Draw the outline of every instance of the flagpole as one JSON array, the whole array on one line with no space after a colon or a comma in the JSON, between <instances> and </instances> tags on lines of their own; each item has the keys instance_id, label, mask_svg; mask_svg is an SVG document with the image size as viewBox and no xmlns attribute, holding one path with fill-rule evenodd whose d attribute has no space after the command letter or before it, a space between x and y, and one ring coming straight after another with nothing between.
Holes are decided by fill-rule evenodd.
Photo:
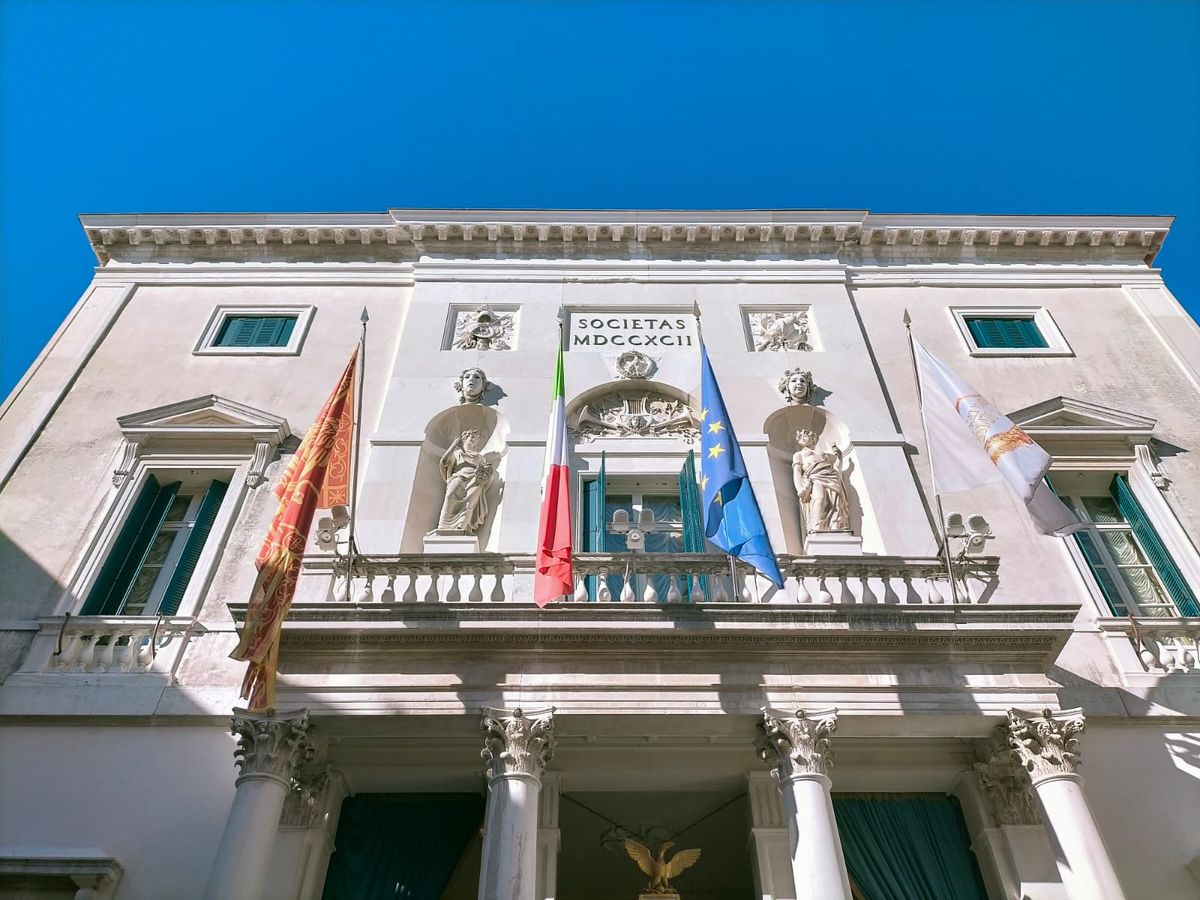
<instances>
[{"instance_id":1,"label":"flagpole","mask_svg":"<svg viewBox=\"0 0 1200 900\"><path fill-rule=\"evenodd\" d=\"M740 592L737 585L737 574L735 556L731 553L727 552L731 582L731 601L736 602L740 600ZM695 318L697 333L697 341L703 352L703 341L701 319L701 313L697 302L694 298L693 303L693 314ZM702 422L700 428L704 427Z\"/></svg>"},{"instance_id":2,"label":"flagpole","mask_svg":"<svg viewBox=\"0 0 1200 900\"><path fill-rule=\"evenodd\" d=\"M360 316L361 328L358 357L358 370L355 387L357 391L354 427L354 444L352 458L350 519L348 529L347 595L349 596L354 572L354 560L358 553L355 538L357 511L358 485L360 472L362 421L367 329L370 316L365 306Z\"/></svg>"},{"instance_id":3,"label":"flagpole","mask_svg":"<svg viewBox=\"0 0 1200 900\"><path fill-rule=\"evenodd\" d=\"M941 554L944 558L952 594L952 602L957 603L959 594L951 560L950 549L941 499L934 480L933 491L937 522L937 530L941 540ZM923 409L923 398L911 327L911 318L907 309L904 309L903 320L907 335L920 415L927 453L931 453L929 436Z\"/></svg>"}]
</instances>

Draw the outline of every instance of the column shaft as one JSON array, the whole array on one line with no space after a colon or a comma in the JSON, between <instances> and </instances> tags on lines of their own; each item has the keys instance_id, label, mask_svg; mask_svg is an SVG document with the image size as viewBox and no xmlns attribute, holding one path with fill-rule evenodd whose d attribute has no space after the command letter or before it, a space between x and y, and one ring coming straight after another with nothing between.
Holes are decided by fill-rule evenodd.
<instances>
[{"instance_id":1,"label":"column shaft","mask_svg":"<svg viewBox=\"0 0 1200 900\"><path fill-rule=\"evenodd\" d=\"M1034 781L1033 787L1052 840L1057 846L1056 859L1063 884L1071 900L1092 900L1097 897L1106 900L1123 900L1124 894L1102 836L1082 790L1082 779L1077 774L1063 774Z\"/></svg>"},{"instance_id":2,"label":"column shaft","mask_svg":"<svg viewBox=\"0 0 1200 900\"><path fill-rule=\"evenodd\" d=\"M810 774L791 779L781 784L785 816L788 826L793 874L797 900L850 900L851 896L847 872L831 800L831 781L826 775Z\"/></svg>"},{"instance_id":3,"label":"column shaft","mask_svg":"<svg viewBox=\"0 0 1200 900\"><path fill-rule=\"evenodd\" d=\"M249 778L241 781L236 791L219 848L204 895L205 900L219 900L260 897L264 888L279 821L288 790L283 783L273 778Z\"/></svg>"},{"instance_id":4,"label":"column shaft","mask_svg":"<svg viewBox=\"0 0 1200 900\"><path fill-rule=\"evenodd\" d=\"M535 900L537 853L537 813L540 785L537 780L527 776L500 776L491 780L481 868L479 900Z\"/></svg>"}]
</instances>

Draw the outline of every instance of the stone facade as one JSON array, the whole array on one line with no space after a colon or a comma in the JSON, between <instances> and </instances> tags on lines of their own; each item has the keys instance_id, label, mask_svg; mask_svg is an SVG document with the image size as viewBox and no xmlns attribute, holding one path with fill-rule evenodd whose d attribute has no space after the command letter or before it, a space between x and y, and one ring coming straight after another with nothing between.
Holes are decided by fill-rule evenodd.
<instances>
[{"instance_id":1,"label":"stone facade","mask_svg":"<svg viewBox=\"0 0 1200 900\"><path fill-rule=\"evenodd\" d=\"M1074 541L1041 536L1003 485L943 496L944 513L961 517L946 575L905 326L1054 455L1054 485L1071 495L1123 475L1183 578L1200 594L1200 334L1151 265L1171 223L1168 218L888 216L854 211L394 211L354 215L84 216L83 226L101 264L77 307L0 411L0 881L103 870L104 890L119 900L215 896L235 881L272 898L320 897L344 793L479 792L491 774L483 884L521 885L513 899L590 900L587 884L608 888L602 862L555 868L577 833L559 798L610 792L624 797L749 792L751 875L763 898L805 897L805 879L835 897L846 882L830 801L841 793L957 795L991 896L1195 896L1200 847L1187 827L1200 803L1200 618L1113 613ZM244 667L229 659L256 575L253 558L277 504L271 490L355 347L364 306L369 312L354 568L345 565L346 524L335 516L314 532L281 646L278 710L263 720L234 714ZM714 552L680 553L668 502L702 421L697 345L703 333L785 581L778 589ZM226 486L176 606L145 617L84 610L149 476L197 496L215 479ZM543 613L530 602L546 427L559 340L563 341L579 587ZM967 320L1007 313L1035 321L1048 346L1006 353L975 344ZM223 316L295 316L293 331L279 347L218 347ZM229 858L229 845L264 809L280 821L256 867ZM584 499L603 463L609 495L628 515L608 518L597 546ZM717 850L679 880L719 878ZM794 856L788 835L816 830L826 839ZM1056 871L1050 834L1077 863L1068 876ZM669 824L642 817L619 823L631 835ZM475 883L448 887L448 900L477 895ZM818 462L831 470L819 492L810 485Z\"/></svg>"}]
</instances>

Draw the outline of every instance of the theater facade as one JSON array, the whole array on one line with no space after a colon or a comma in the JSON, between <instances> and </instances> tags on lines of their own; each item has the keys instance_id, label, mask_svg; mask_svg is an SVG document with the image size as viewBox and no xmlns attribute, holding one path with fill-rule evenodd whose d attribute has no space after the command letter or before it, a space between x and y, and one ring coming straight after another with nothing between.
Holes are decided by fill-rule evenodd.
<instances>
[{"instance_id":1,"label":"theater facade","mask_svg":"<svg viewBox=\"0 0 1200 900\"><path fill-rule=\"evenodd\" d=\"M84 215L80 221L99 262L84 295L0 411L0 895L128 900L401 897L428 900L791 900L1192 898L1200 891L1200 554L1200 334L1153 264L1172 221L1162 217L880 215L858 210L396 210L367 214ZM278 504L272 490L361 338L367 312L355 502L319 514L280 640L277 704L265 714L240 709L244 664L228 658L245 626L258 549ZM1048 480L1085 526L1071 537L1042 536L1004 483L934 497L906 319L914 336L1054 457ZM779 588L708 541L699 502L702 430L714 426L701 399L700 344L704 340L783 579ZM563 348L575 590L541 610L531 601L548 425L558 349Z\"/></svg>"}]
</instances>

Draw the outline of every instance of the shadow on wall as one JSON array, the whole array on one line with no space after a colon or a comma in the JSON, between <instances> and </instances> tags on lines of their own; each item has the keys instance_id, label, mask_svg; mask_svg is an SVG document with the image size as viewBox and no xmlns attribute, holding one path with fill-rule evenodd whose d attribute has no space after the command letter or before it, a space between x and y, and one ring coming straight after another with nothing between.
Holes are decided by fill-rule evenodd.
<instances>
[{"instance_id":1,"label":"shadow on wall","mask_svg":"<svg viewBox=\"0 0 1200 900\"><path fill-rule=\"evenodd\" d=\"M58 613L58 605L64 586L36 562L19 546L4 533L0 531L0 620L33 620ZM4 682L23 662L37 631L33 628L26 630L0 629L0 683Z\"/></svg>"},{"instance_id":2,"label":"shadow on wall","mask_svg":"<svg viewBox=\"0 0 1200 900\"><path fill-rule=\"evenodd\" d=\"M496 476L486 493L488 513L477 533L481 552L489 549L503 489L504 464L509 428L507 421L492 408L472 403L443 410L431 419L425 430L425 436L414 476L410 502L400 549L401 553L418 553L422 551L425 535L437 527L446 487L440 468L440 460L448 448L467 430L479 431L482 442L481 451L488 462L495 468Z\"/></svg>"},{"instance_id":3,"label":"shadow on wall","mask_svg":"<svg viewBox=\"0 0 1200 900\"><path fill-rule=\"evenodd\" d=\"M767 447L775 496L782 505L780 516L784 535L786 552L803 556L805 534L793 476L792 459L798 448L796 433L804 429L814 432L818 438L817 448L830 453L836 445L845 452L850 443L848 431L837 415L809 405L783 407L770 415L764 423L763 430L767 437ZM843 470L849 503L850 529L856 535L862 535L862 509L856 484L852 452L844 459Z\"/></svg>"}]
</instances>

